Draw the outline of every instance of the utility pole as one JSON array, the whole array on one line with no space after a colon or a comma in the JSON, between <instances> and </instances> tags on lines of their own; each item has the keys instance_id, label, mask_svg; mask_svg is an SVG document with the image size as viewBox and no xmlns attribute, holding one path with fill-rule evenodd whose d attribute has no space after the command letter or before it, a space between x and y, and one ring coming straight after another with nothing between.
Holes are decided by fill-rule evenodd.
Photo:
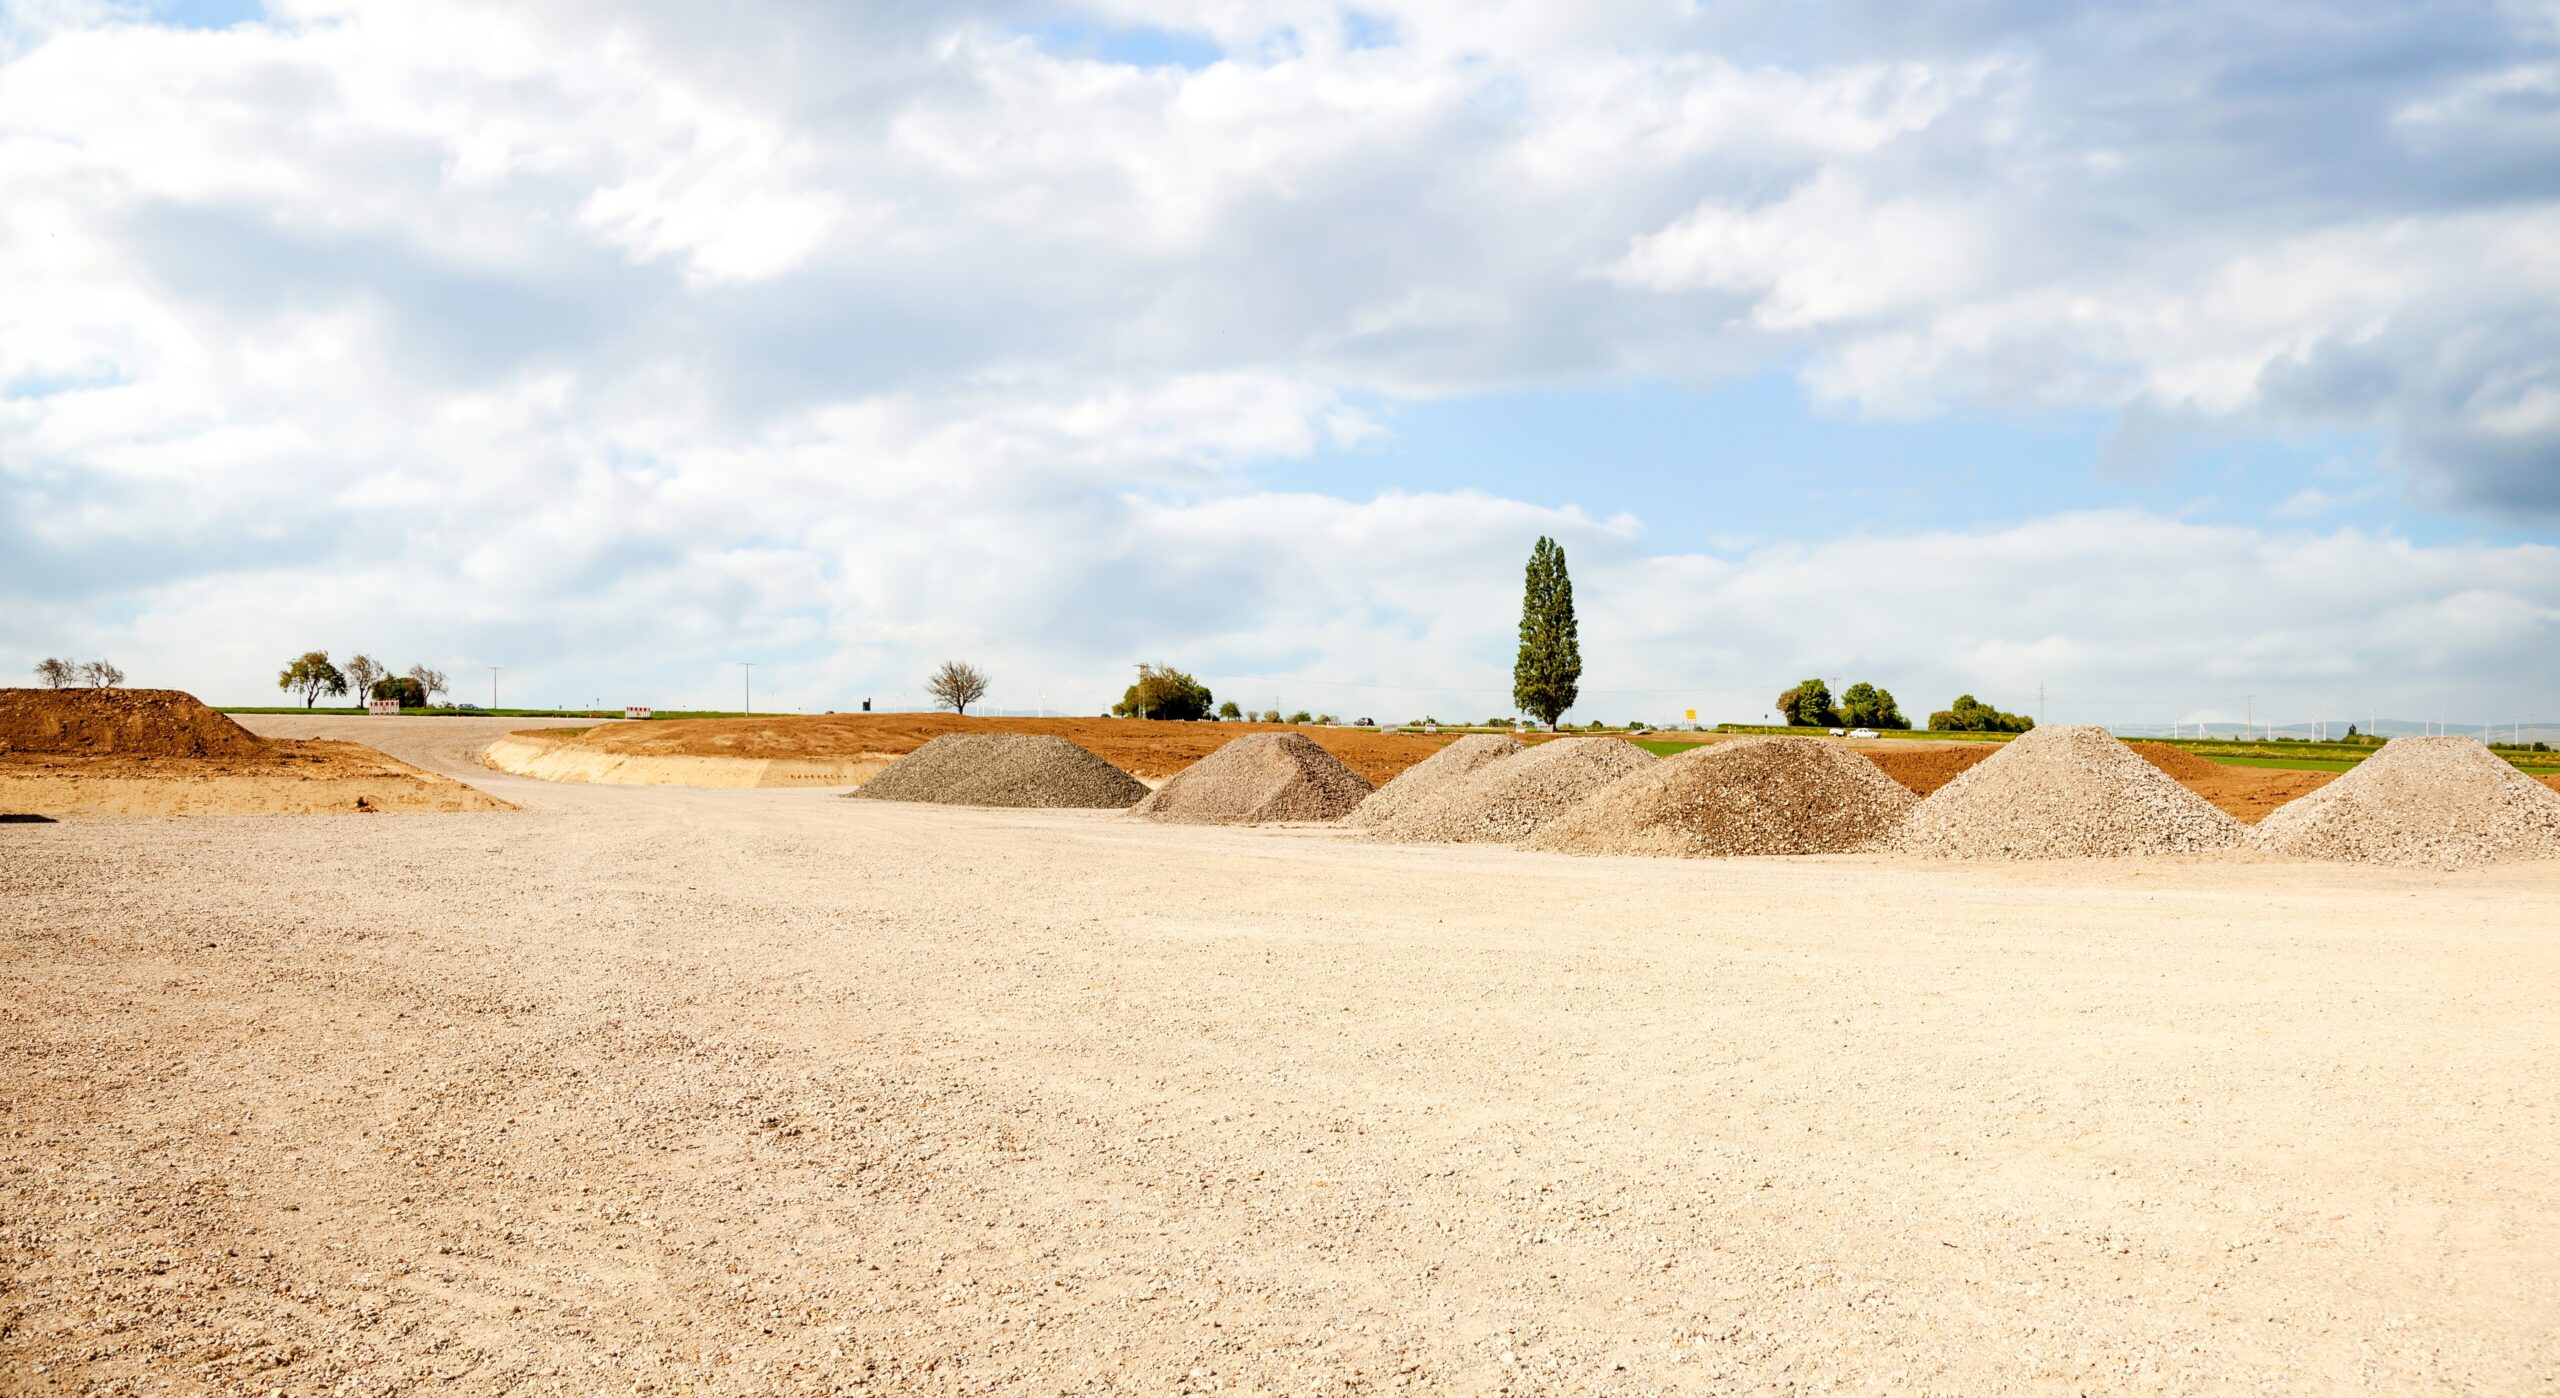
<instances>
[{"instance_id":1,"label":"utility pole","mask_svg":"<svg viewBox=\"0 0 2560 1398\"><path fill-rule=\"evenodd\" d=\"M491 708L493 712L499 707L498 698L498 674L504 667L494 665L487 667L491 670L492 690Z\"/></svg>"},{"instance_id":2,"label":"utility pole","mask_svg":"<svg viewBox=\"0 0 2560 1398\"><path fill-rule=\"evenodd\" d=\"M752 715L752 672L755 662L739 662L744 672L744 713Z\"/></svg>"},{"instance_id":3,"label":"utility pole","mask_svg":"<svg viewBox=\"0 0 2560 1398\"><path fill-rule=\"evenodd\" d=\"M2250 739L2254 740L2255 736L2254 719L2254 694L2245 696L2244 726Z\"/></svg>"}]
</instances>

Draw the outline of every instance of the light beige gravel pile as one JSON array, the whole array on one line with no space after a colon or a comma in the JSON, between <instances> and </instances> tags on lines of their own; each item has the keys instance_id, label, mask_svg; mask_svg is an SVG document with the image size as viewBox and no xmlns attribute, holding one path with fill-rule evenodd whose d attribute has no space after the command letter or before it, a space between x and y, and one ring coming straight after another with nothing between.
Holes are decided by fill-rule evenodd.
<instances>
[{"instance_id":1,"label":"light beige gravel pile","mask_svg":"<svg viewBox=\"0 0 2560 1398\"><path fill-rule=\"evenodd\" d=\"M2523 774L2473 738L2412 736L2393 739L2342 777L2271 812L2251 832L2253 848L2294 857L2451 870L2521 860L2560 859L2560 793Z\"/></svg>"},{"instance_id":2,"label":"light beige gravel pile","mask_svg":"<svg viewBox=\"0 0 2560 1398\"><path fill-rule=\"evenodd\" d=\"M1357 806L1375 790L1369 782L1301 733L1253 733L1230 742L1174 776L1133 808L1136 815L1159 821L1202 824L1252 824L1338 820Z\"/></svg>"},{"instance_id":3,"label":"light beige gravel pile","mask_svg":"<svg viewBox=\"0 0 2560 1398\"><path fill-rule=\"evenodd\" d=\"M2224 849L2240 842L2247 828L2179 784L2100 726L2039 727L2017 738L1918 804L1896 845L1901 851L1926 857L2021 859L2131 856Z\"/></svg>"},{"instance_id":4,"label":"light beige gravel pile","mask_svg":"<svg viewBox=\"0 0 2560 1398\"><path fill-rule=\"evenodd\" d=\"M1398 843L1512 843L1523 840L1588 797L1633 772L1651 766L1657 758L1615 737L1552 740L1490 765L1443 789L1438 795L1370 828L1371 838Z\"/></svg>"},{"instance_id":5,"label":"light beige gravel pile","mask_svg":"<svg viewBox=\"0 0 2560 1398\"><path fill-rule=\"evenodd\" d=\"M853 796L862 799L989 807L1126 809L1149 794L1142 782L1071 741L1056 736L982 733L944 735L933 739L872 777Z\"/></svg>"},{"instance_id":6,"label":"light beige gravel pile","mask_svg":"<svg viewBox=\"0 0 2560 1398\"><path fill-rule=\"evenodd\" d=\"M1760 737L1700 747L1636 771L1582 801L1523 842L1526 848L1566 853L1704 858L1858 852L1882 848L1919 804L1918 798L1856 751L1811 738Z\"/></svg>"},{"instance_id":7,"label":"light beige gravel pile","mask_svg":"<svg viewBox=\"0 0 2560 1398\"><path fill-rule=\"evenodd\" d=\"M1397 775L1344 818L1346 824L1364 828L1377 826L1404 812L1433 799L1449 787L1489 765L1523 753L1525 746L1510 736L1498 734L1476 734L1460 738L1426 760Z\"/></svg>"}]
</instances>

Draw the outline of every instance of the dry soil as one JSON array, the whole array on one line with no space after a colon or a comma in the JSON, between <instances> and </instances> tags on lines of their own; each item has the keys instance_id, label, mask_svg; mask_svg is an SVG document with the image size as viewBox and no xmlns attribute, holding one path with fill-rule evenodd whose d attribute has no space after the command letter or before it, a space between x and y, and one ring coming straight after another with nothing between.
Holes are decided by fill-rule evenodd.
<instances>
[{"instance_id":1,"label":"dry soil","mask_svg":"<svg viewBox=\"0 0 2560 1398\"><path fill-rule=\"evenodd\" d=\"M523 804L504 819L103 820L0 827L0 1387L11 1393L1816 1393L2550 1392L2560 1369L2560 864L2441 874L2224 856L2022 865L1841 858L1673 862L1360 843L1333 832L1164 827L1113 816L848 802L821 793L554 786L476 770L471 748L521 721L398 720L393 750ZM269 733L365 732L364 721L252 720Z\"/></svg>"}]
</instances>

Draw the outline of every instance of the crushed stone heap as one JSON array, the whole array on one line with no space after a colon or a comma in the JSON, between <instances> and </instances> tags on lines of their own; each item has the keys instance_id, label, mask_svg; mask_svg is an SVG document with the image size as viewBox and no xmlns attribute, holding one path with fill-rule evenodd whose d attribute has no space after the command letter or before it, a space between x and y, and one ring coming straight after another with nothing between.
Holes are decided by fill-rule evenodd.
<instances>
[{"instance_id":1,"label":"crushed stone heap","mask_svg":"<svg viewBox=\"0 0 2560 1398\"><path fill-rule=\"evenodd\" d=\"M29 753L77 757L155 758L251 757L267 753L269 744L187 693L172 690L104 688L57 689L0 688L0 753Z\"/></svg>"},{"instance_id":2,"label":"crushed stone heap","mask_svg":"<svg viewBox=\"0 0 2560 1398\"><path fill-rule=\"evenodd\" d=\"M1510 736L1495 733L1464 736L1424 761L1395 776L1345 817L1345 824L1366 828L1375 826L1432 799L1451 786L1487 766L1525 752L1525 746Z\"/></svg>"},{"instance_id":3,"label":"crushed stone heap","mask_svg":"<svg viewBox=\"0 0 2560 1398\"><path fill-rule=\"evenodd\" d=\"M2100 726L2039 727L2013 740L1921 802L1904 827L1897 849L1924 857L2022 859L2129 856L2224 849L2239 842L2244 826L2185 788Z\"/></svg>"},{"instance_id":4,"label":"crushed stone heap","mask_svg":"<svg viewBox=\"0 0 2560 1398\"><path fill-rule=\"evenodd\" d=\"M2474 738L2413 736L2392 739L2348 772L2266 815L2250 835L2253 848L2290 857L2455 870L2512 861L2560 858L2560 793L2517 770Z\"/></svg>"},{"instance_id":5,"label":"crushed stone heap","mask_svg":"<svg viewBox=\"0 0 2560 1398\"><path fill-rule=\"evenodd\" d=\"M991 807L1125 809L1148 796L1147 788L1132 776L1071 741L1055 736L986 733L945 735L934 738L872 777L853 796L861 799Z\"/></svg>"},{"instance_id":6,"label":"crushed stone heap","mask_svg":"<svg viewBox=\"0 0 2560 1398\"><path fill-rule=\"evenodd\" d=\"M1574 854L1663 856L1700 858L1857 852L1883 848L1918 805L1920 800L1866 757L1845 747L1811 738L1755 737L1703 746L1637 770L1585 799L1523 842L1526 848Z\"/></svg>"},{"instance_id":7,"label":"crushed stone heap","mask_svg":"<svg viewBox=\"0 0 2560 1398\"><path fill-rule=\"evenodd\" d=\"M1335 820L1350 812L1373 792L1371 784L1303 734L1265 732L1237 738L1178 773L1133 808L1136 815L1157 821L1204 824L1247 824Z\"/></svg>"},{"instance_id":8,"label":"crushed stone heap","mask_svg":"<svg viewBox=\"0 0 2560 1398\"><path fill-rule=\"evenodd\" d=\"M1444 788L1439 794L1370 828L1371 838L1400 843L1518 842L1605 786L1658 761L1651 754L1617 738L1557 739L1531 746L1526 752L1494 763Z\"/></svg>"}]
</instances>

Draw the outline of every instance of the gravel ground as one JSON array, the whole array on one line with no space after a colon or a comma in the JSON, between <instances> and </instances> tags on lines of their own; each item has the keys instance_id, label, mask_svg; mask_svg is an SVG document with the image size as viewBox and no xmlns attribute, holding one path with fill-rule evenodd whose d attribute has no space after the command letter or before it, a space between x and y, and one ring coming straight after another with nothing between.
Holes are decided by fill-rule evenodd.
<instances>
[{"instance_id":1,"label":"gravel ground","mask_svg":"<svg viewBox=\"0 0 2560 1398\"><path fill-rule=\"evenodd\" d=\"M2036 859L2133 856L2224 849L2240 842L2245 828L2136 753L2101 726L2039 727L2013 740L1924 800L1904 827L1899 847L1908 853L1937 858Z\"/></svg>"},{"instance_id":2,"label":"gravel ground","mask_svg":"<svg viewBox=\"0 0 2560 1398\"><path fill-rule=\"evenodd\" d=\"M2518 771L2474 738L2413 736L2393 739L2341 777L2268 815L2251 834L2253 848L2291 857L2450 869L2513 861L2560 859L2560 793Z\"/></svg>"},{"instance_id":3,"label":"gravel ground","mask_svg":"<svg viewBox=\"0 0 2560 1398\"><path fill-rule=\"evenodd\" d=\"M1499 734L1476 734L1462 737L1434 756L1405 771L1381 787L1343 818L1346 825L1364 828L1377 826L1436 797L1445 789L1486 766L1524 752L1525 746L1512 737Z\"/></svg>"},{"instance_id":4,"label":"gravel ground","mask_svg":"<svg viewBox=\"0 0 2560 1398\"><path fill-rule=\"evenodd\" d=\"M1333 821L1350 812L1373 792L1371 784L1309 738L1297 733L1255 733L1234 740L1176 774L1132 809L1135 814L1154 821L1195 824L1250 824Z\"/></svg>"},{"instance_id":5,"label":"gravel ground","mask_svg":"<svg viewBox=\"0 0 2560 1398\"><path fill-rule=\"evenodd\" d=\"M1758 737L1698 748L1638 769L1583 800L1524 841L1526 848L1576 854L1717 857L1861 852L1884 847L1919 803L1916 797L1864 756L1834 743L1808 738Z\"/></svg>"},{"instance_id":6,"label":"gravel ground","mask_svg":"<svg viewBox=\"0 0 2560 1398\"><path fill-rule=\"evenodd\" d=\"M1649 753L1617 738L1556 739L1534 745L1516 757L1495 764L1445 788L1438 795L1370 828L1371 838L1394 843L1511 843L1527 837L1583 799L1627 775L1659 761Z\"/></svg>"},{"instance_id":7,"label":"gravel ground","mask_svg":"<svg viewBox=\"0 0 2560 1398\"><path fill-rule=\"evenodd\" d=\"M1070 741L1052 736L990 733L945 735L933 739L865 782L853 796L864 799L993 807L1124 809L1143 799L1149 791L1140 781Z\"/></svg>"},{"instance_id":8,"label":"gravel ground","mask_svg":"<svg viewBox=\"0 0 2560 1398\"><path fill-rule=\"evenodd\" d=\"M818 792L555 786L473 768L469 720L400 721L395 754L480 783L526 809L503 815L72 821L0 828L0 1380L8 1393L1818 1393L2550 1392L2560 1374L2560 864L2461 873L2222 859L2012 864L1895 860L1584 861L1496 848L1398 849L1333 834L1141 825L1104 815L843 801ZM264 730L337 737L365 721L258 720Z\"/></svg>"}]
</instances>

